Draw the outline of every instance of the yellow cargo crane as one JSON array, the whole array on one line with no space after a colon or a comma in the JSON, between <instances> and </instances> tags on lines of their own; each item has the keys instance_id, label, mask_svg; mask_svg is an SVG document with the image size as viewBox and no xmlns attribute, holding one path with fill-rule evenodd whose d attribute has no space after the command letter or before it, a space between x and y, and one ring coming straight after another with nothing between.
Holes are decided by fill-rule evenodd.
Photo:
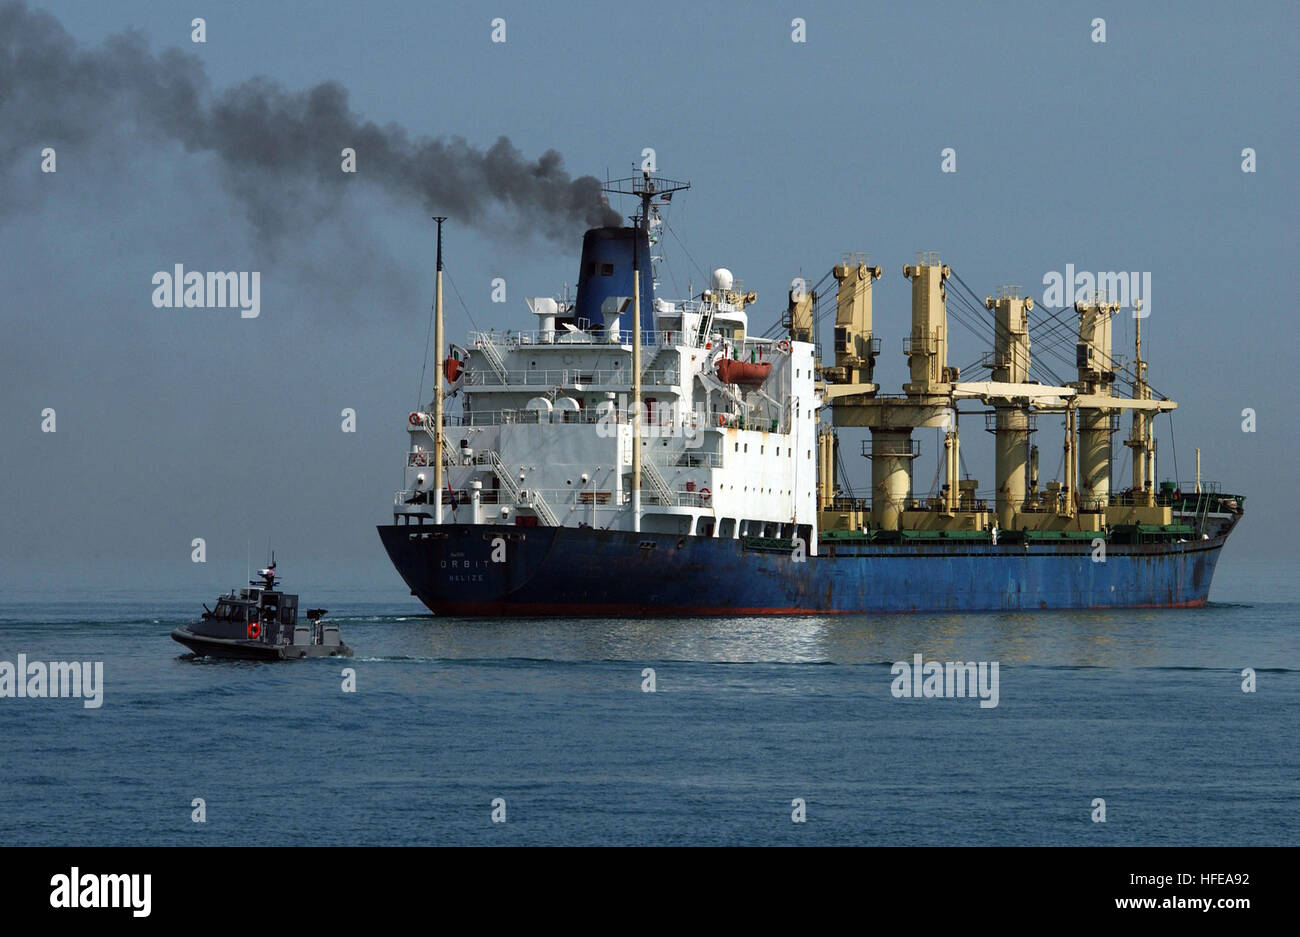
<instances>
[{"instance_id":1,"label":"yellow cargo crane","mask_svg":"<svg viewBox=\"0 0 1300 937\"><path fill-rule=\"evenodd\" d=\"M1030 412L1027 398L1002 397L994 400L994 412L986 416L986 429L995 434L996 515L998 526L1004 530L1017 529L1019 517L1027 510L1031 437L1036 430L1036 416ZM1020 298L1018 287L999 288L997 298L987 297L984 305L994 313L994 351L984 359L995 383L1027 384L1029 380L1030 350L1028 314L1034 307L1033 298Z\"/></svg>"},{"instance_id":2,"label":"yellow cargo crane","mask_svg":"<svg viewBox=\"0 0 1300 937\"><path fill-rule=\"evenodd\" d=\"M821 366L819 390L832 412L832 423L818 433L818 505L820 530L997 531L1102 530L1112 524L1170 524L1171 508L1156 504L1152 416L1177 408L1174 401L1153 399L1141 353L1141 326L1138 320L1133 398L1119 397L1115 388L1120 370L1112 357L1112 323L1121 306L1100 294L1078 302L1077 381L1051 386L1030 379L1029 317L1035 301L1006 286L983 302L993 317L993 349L982 362L990 371L989 381L961 382L959 369L948 365L947 282L952 273L935 252L922 252L902 272L911 282L911 327L903 343L909 374L900 394L881 394L873 376L881 341L873 333L872 284L883 272L855 254L831 270L837 284L833 366ZM995 435L996 498L993 512L977 495L978 481L960 478L961 454L957 404L975 399L993 408L986 415L986 429ZM838 427L866 427L871 434L862 451L872 462L870 513L862 503L837 499ZM920 453L912 431L925 427L944 428L943 483L939 497L917 500L912 493L912 464ZM1063 476L1039 489L1038 450L1032 443L1039 413L1063 414ZM1111 490L1113 435L1122 410L1133 411L1132 433L1125 443L1133 452L1133 489L1117 497ZM814 341L815 294L792 288L785 324L793 341Z\"/></svg>"}]
</instances>

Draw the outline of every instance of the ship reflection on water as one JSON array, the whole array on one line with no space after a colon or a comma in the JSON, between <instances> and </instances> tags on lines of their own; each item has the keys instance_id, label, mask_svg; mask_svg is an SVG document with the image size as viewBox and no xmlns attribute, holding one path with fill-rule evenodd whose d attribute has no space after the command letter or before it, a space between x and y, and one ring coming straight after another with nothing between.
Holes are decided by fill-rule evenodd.
<instances>
[{"instance_id":1,"label":"ship reflection on water","mask_svg":"<svg viewBox=\"0 0 1300 937\"><path fill-rule=\"evenodd\" d=\"M1191 665L1197 640L1204 647L1204 637L1222 611L1212 606L1170 614L1160 610L1088 611L947 615L907 615L653 619L466 619L414 618L401 624L400 642L410 655L434 659L488 659L503 656L541 660L580 661L831 664L853 665L891 663L922 653L927 660L982 660L1063 668Z\"/></svg>"}]
</instances>

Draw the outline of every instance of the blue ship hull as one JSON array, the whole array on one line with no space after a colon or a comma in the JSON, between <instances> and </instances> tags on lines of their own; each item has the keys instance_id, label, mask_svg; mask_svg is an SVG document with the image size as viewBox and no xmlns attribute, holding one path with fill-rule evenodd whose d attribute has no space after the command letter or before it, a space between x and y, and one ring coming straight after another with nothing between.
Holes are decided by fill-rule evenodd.
<instances>
[{"instance_id":1,"label":"blue ship hull","mask_svg":"<svg viewBox=\"0 0 1300 937\"><path fill-rule=\"evenodd\" d=\"M1104 561L1095 561L1089 540L1040 543L937 542L886 544L850 540L822 541L820 554L799 562L788 550L752 541L558 527L452 526L388 525L378 528L389 557L413 593L436 615L487 617L566 616L803 615L1154 607L1200 607L1207 602L1214 570L1229 530L1209 540L1137 545L1108 544Z\"/></svg>"}]
</instances>

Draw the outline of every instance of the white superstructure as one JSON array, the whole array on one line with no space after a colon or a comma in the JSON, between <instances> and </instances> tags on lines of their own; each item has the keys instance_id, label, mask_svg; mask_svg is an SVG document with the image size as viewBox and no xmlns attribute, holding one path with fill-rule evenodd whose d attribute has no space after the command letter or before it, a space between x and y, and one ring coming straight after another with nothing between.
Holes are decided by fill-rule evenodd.
<instances>
[{"instance_id":1,"label":"white superstructure","mask_svg":"<svg viewBox=\"0 0 1300 937\"><path fill-rule=\"evenodd\" d=\"M815 551L818 397L814 385L814 347L811 343L750 337L745 306L756 297L733 290L731 273L718 269L710 291L678 304L653 299L653 332L642 331L642 437L633 439L631 308L616 297L604 300L600 323L577 318L573 302L547 298L527 300L537 328L523 331L477 332L449 366L444 401L444 488L439 499L433 490L434 423L429 412L411 413L405 485L395 496L395 523L451 523L561 526L735 538L741 536L800 537L810 553ZM641 518L637 526L632 503L633 445L641 446Z\"/></svg>"}]
</instances>

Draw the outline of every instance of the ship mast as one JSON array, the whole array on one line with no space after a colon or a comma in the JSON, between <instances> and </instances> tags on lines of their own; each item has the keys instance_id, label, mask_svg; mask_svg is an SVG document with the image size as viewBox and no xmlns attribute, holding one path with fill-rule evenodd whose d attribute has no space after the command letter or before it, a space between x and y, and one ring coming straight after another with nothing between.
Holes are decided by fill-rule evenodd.
<instances>
[{"instance_id":1,"label":"ship mast","mask_svg":"<svg viewBox=\"0 0 1300 937\"><path fill-rule=\"evenodd\" d=\"M641 204L639 215L635 218L637 234L633 249L632 408L632 483L631 494L634 532L641 531L642 447L642 381L640 267L642 236L648 237L648 220L651 203L656 196L670 196L674 192L689 188L689 183L653 178L650 170L643 170L641 176L622 179L607 183L603 188L606 193L638 196Z\"/></svg>"},{"instance_id":2,"label":"ship mast","mask_svg":"<svg viewBox=\"0 0 1300 937\"><path fill-rule=\"evenodd\" d=\"M435 338L434 412L433 417L434 428L433 453L434 477L434 523L441 525L442 519L443 456L442 446L443 432L443 291L442 287L443 273L443 248L442 229L447 216L433 216L438 228L437 239L437 260L435 286Z\"/></svg>"},{"instance_id":3,"label":"ship mast","mask_svg":"<svg viewBox=\"0 0 1300 937\"><path fill-rule=\"evenodd\" d=\"M1151 463L1150 423L1152 418L1141 409L1133 409L1131 436L1124 444L1132 450L1132 486L1134 490L1134 502L1146 506L1154 506L1154 472ZM1142 316L1135 316L1135 356L1133 396L1137 401L1151 399L1145 375L1147 366L1142 357L1141 330ZM1134 311L1140 311L1140 304Z\"/></svg>"}]
</instances>

